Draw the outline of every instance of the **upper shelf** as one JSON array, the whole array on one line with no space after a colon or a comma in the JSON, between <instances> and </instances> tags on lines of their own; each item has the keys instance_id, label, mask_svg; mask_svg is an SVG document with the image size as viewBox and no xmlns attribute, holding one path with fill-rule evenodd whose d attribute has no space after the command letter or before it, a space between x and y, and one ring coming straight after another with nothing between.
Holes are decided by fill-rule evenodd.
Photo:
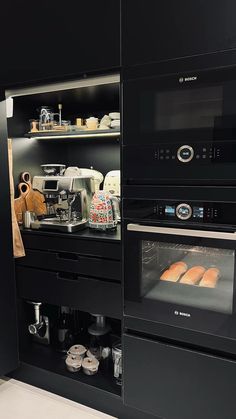
<instances>
[{"instance_id":1,"label":"upper shelf","mask_svg":"<svg viewBox=\"0 0 236 419\"><path fill-rule=\"evenodd\" d=\"M78 132L73 131L67 132L53 131L29 133L25 134L25 137L33 139L61 139L66 138L64 139L71 138L87 138L108 137L113 137L118 138L120 135L120 129L112 129L102 130L96 129L98 130L82 130Z\"/></svg>"}]
</instances>

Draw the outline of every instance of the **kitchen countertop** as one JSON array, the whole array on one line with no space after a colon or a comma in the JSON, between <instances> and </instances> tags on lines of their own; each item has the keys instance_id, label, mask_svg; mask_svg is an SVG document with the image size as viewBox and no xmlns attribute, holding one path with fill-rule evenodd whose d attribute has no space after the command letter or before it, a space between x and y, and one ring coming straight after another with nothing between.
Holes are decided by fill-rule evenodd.
<instances>
[{"instance_id":1,"label":"kitchen countertop","mask_svg":"<svg viewBox=\"0 0 236 419\"><path fill-rule=\"evenodd\" d=\"M105 232L94 230L87 228L83 230L73 233L65 233L53 231L38 230L34 230L26 229L21 228L21 232L23 236L26 235L32 235L32 234L36 235L51 236L52 237L75 238L93 240L107 241L114 242L120 242L121 240L121 225L118 225L116 230L115 231Z\"/></svg>"}]
</instances>

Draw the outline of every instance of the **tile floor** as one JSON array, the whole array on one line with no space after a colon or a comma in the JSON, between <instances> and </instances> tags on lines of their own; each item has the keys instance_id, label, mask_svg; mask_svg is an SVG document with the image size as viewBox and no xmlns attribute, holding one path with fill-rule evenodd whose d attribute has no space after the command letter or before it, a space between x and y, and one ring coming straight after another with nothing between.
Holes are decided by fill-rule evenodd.
<instances>
[{"instance_id":1,"label":"tile floor","mask_svg":"<svg viewBox=\"0 0 236 419\"><path fill-rule=\"evenodd\" d=\"M3 419L70 419L115 419L115 418L84 406L73 402L69 400L37 388L21 382L11 379L0 379L0 418Z\"/></svg>"}]
</instances>

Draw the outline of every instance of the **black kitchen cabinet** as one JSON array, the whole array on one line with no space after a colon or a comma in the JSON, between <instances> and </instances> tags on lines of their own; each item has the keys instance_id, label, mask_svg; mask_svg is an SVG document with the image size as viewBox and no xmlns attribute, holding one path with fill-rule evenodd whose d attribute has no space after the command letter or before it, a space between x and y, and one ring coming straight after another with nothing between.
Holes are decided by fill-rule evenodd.
<instances>
[{"instance_id":1,"label":"black kitchen cabinet","mask_svg":"<svg viewBox=\"0 0 236 419\"><path fill-rule=\"evenodd\" d=\"M83 1L69 0L61 6L56 0L44 3L33 2L29 0L25 0L23 4L14 0L4 1L1 7L0 26L0 38L5 41L1 43L1 55L0 84L5 86L25 82L54 78L61 78L72 75L107 69L112 69L120 66L120 0L102 0L98 2L90 0Z\"/></svg>"},{"instance_id":2,"label":"black kitchen cabinet","mask_svg":"<svg viewBox=\"0 0 236 419\"><path fill-rule=\"evenodd\" d=\"M5 111L5 102L0 102L0 151L1 161L0 165L1 191L0 219L1 233L1 239L0 264L1 268L0 307L0 316L1 320L0 335L0 376L16 368L18 364L18 348L17 337L16 314L16 298L14 274L14 266L12 252L11 212L9 190L9 178L7 138Z\"/></svg>"},{"instance_id":3,"label":"black kitchen cabinet","mask_svg":"<svg viewBox=\"0 0 236 419\"><path fill-rule=\"evenodd\" d=\"M155 341L148 338L141 338L130 335L124 335L124 401L126 405L139 409L166 419L221 419L225 417L229 419L234 419L236 407L234 385L236 370L236 362L223 358L166 343Z\"/></svg>"},{"instance_id":4,"label":"black kitchen cabinet","mask_svg":"<svg viewBox=\"0 0 236 419\"><path fill-rule=\"evenodd\" d=\"M26 267L19 267L18 265L16 272L18 296L26 300L35 301L63 306L69 306L73 308L79 308L81 311L101 313L104 315L120 319L122 315L121 292L121 286L118 284L85 276L69 275L66 273L49 271Z\"/></svg>"},{"instance_id":5,"label":"black kitchen cabinet","mask_svg":"<svg viewBox=\"0 0 236 419\"><path fill-rule=\"evenodd\" d=\"M117 232L106 234L93 233L88 229L73 234L26 231L21 231L26 251L26 257L19 259L16 263L16 277L18 296L23 299L62 306L68 306L88 312L96 312L121 320L122 312L121 271L121 254L120 227Z\"/></svg>"},{"instance_id":6,"label":"black kitchen cabinet","mask_svg":"<svg viewBox=\"0 0 236 419\"><path fill-rule=\"evenodd\" d=\"M122 65L129 66L154 62L170 59L231 49L236 47L236 29L235 22L236 4L234 0L210 0L206 1L202 0L197 1L191 0L167 0L163 1L157 0L141 0L135 3L131 0L122 0Z\"/></svg>"}]
</instances>

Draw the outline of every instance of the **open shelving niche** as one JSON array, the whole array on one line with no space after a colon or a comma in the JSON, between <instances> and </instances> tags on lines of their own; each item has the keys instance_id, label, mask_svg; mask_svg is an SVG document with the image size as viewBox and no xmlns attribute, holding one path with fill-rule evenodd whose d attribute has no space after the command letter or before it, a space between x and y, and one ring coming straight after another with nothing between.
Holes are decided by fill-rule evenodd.
<instances>
[{"instance_id":1,"label":"open shelving niche","mask_svg":"<svg viewBox=\"0 0 236 419\"><path fill-rule=\"evenodd\" d=\"M106 114L119 111L120 107L120 74L112 74L110 75L103 75L95 77L88 77L78 80L21 88L6 91L6 98L9 103L9 109L12 105L12 112L8 113L9 120L8 129L11 137L15 137L24 136L28 138L37 138L54 136L58 137L67 136L81 137L86 136L119 136L119 129L112 128L105 130L101 130L97 129L96 131L84 130L77 132L62 132L60 131L51 133L50 131L33 133L29 133L29 120L37 119L38 111L41 106L49 106L56 111L60 102L62 105L62 119L71 120L75 125L75 119L79 117L85 119L88 117L93 116L100 118Z\"/></svg>"},{"instance_id":2,"label":"open shelving niche","mask_svg":"<svg viewBox=\"0 0 236 419\"><path fill-rule=\"evenodd\" d=\"M108 359L104 361L100 361L99 369L96 375L87 376L82 370L74 373L67 370L65 362L66 354L58 351L55 341L55 329L53 330L57 316L57 311L58 307L43 302L43 314L49 316L50 332L50 345L45 345L34 341L28 331L28 326L34 319L32 308L25 299L18 297L19 350L21 365L26 365L30 367L39 369L57 376L57 379L67 380L68 384L86 388L106 394L121 398L122 387L116 383L114 376L114 367L111 353ZM87 348L89 348L90 337L87 331L89 326L93 321L90 314L85 312L79 311L79 323L82 327L78 343L83 345ZM121 320L105 316L108 322L111 326L110 341L111 346L121 338Z\"/></svg>"},{"instance_id":3,"label":"open shelving niche","mask_svg":"<svg viewBox=\"0 0 236 419\"><path fill-rule=\"evenodd\" d=\"M121 396L121 387L115 383L112 371L112 365L107 369L101 365L97 374L92 376L88 376L83 373L82 370L76 373L69 372L66 368L64 356L58 352L57 352L52 348L35 343L26 351L22 352L21 357L21 362L39 368L46 370L58 375L82 384L87 386L91 386L103 391L114 394L114 395Z\"/></svg>"},{"instance_id":4,"label":"open shelving niche","mask_svg":"<svg viewBox=\"0 0 236 419\"><path fill-rule=\"evenodd\" d=\"M63 164L70 166L93 168L101 172L104 176L108 171L120 169L120 130L115 128L93 131L87 130L64 132L30 133L30 119L37 119L37 110L42 106L48 105L56 111L59 103L62 103L62 118L68 120L73 124L78 117L85 119L91 116L101 118L110 112L116 112L120 110L120 75L116 73L90 77L76 80L15 89L6 91L6 98L13 103L13 116L8 118L8 137L12 138L13 152L14 182L16 186L19 181L19 173L29 171L32 177L41 173L40 165L48 163Z\"/></svg>"},{"instance_id":5,"label":"open shelving niche","mask_svg":"<svg viewBox=\"0 0 236 419\"><path fill-rule=\"evenodd\" d=\"M84 79L6 91L6 97L13 101L13 116L8 119L8 133L13 142L13 157L15 186L19 181L19 174L24 171L30 171L32 176L39 174L41 164L50 162L55 163L64 163L72 166L87 167L91 166L105 174L110 170L120 169L120 160L119 141L120 131L115 129L106 130L106 132L86 132L90 137L89 141L83 136L84 132L71 134L63 138L63 133L57 133L57 139L53 134L45 136L37 133L37 139L32 135L26 134L29 130L29 119L36 119L36 108L45 105L55 107L62 102L64 111L63 118L73 120L77 117L82 117L96 116L100 118L105 114L120 110L120 76L116 74L96 77L89 77ZM51 348L32 343L20 350L20 358L21 364L48 372L77 385L81 385L120 398L122 389L115 383L111 365L108 371L102 368L96 376L87 376L82 372L72 374L67 371L62 355ZM20 335L27 332L23 330Z\"/></svg>"}]
</instances>

